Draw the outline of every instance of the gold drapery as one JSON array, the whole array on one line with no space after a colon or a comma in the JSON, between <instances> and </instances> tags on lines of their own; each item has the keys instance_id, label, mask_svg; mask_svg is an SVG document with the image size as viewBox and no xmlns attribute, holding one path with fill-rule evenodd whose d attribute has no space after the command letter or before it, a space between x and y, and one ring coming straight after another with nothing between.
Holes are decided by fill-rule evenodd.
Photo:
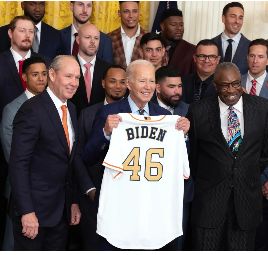
<instances>
[{"instance_id":1,"label":"gold drapery","mask_svg":"<svg viewBox=\"0 0 268 255\"><path fill-rule=\"evenodd\" d=\"M119 5L118 1L93 1L93 10L91 18L91 22L97 26L100 30L107 33L115 29L120 26L120 18L118 17L118 13ZM46 11L44 21L50 25L58 29L62 29L72 23L72 15L69 6L70 6L69 1L46 1ZM18 15L22 15L23 13L20 6L20 2L16 1L0 1L0 26L4 25L9 23L12 18ZM149 26L150 10L150 1L140 1L140 23L143 28L147 30Z\"/></svg>"}]
</instances>

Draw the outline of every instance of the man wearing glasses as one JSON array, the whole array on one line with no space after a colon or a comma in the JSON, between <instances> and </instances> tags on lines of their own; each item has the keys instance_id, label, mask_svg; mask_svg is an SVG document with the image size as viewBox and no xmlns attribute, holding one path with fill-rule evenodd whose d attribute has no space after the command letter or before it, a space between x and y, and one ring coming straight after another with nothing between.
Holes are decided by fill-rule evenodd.
<instances>
[{"instance_id":1,"label":"man wearing glasses","mask_svg":"<svg viewBox=\"0 0 268 255\"><path fill-rule=\"evenodd\" d=\"M260 173L267 165L268 153L268 100L244 93L241 84L241 75L237 66L229 61L218 65L214 75L214 79L217 95L190 105L188 115L191 125L189 133L190 145L190 162L191 172L195 182L195 192L192 207L193 245L195 250L254 250L256 228L261 221L262 209L262 199Z\"/></svg>"},{"instance_id":2,"label":"man wearing glasses","mask_svg":"<svg viewBox=\"0 0 268 255\"><path fill-rule=\"evenodd\" d=\"M208 97L215 94L215 89L213 83L213 75L218 64L220 60L219 51L217 45L213 41L208 39L205 39L200 41L197 45L195 54L193 58L196 66L196 71L186 76L182 77L183 89L183 101L189 104L193 102L199 101L200 99Z\"/></svg>"}]
</instances>

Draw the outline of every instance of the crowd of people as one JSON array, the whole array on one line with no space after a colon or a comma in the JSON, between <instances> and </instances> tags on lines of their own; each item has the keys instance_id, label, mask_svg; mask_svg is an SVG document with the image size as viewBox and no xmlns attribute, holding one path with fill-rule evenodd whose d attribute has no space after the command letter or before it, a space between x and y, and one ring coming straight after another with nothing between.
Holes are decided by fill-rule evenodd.
<instances>
[{"instance_id":1,"label":"crowd of people","mask_svg":"<svg viewBox=\"0 0 268 255\"><path fill-rule=\"evenodd\" d=\"M240 32L243 25L244 9L240 2L231 2L225 5L222 12L223 32L211 39L201 39L195 46L183 39L184 27L182 11L176 8L167 9L163 13L160 21L161 33L147 32L139 24L139 1L119 1L120 27L108 34L101 32L90 20L92 13L92 1L70 1L70 9L73 15L73 23L60 31L42 21L45 13L45 1L22 1L21 5L24 15L14 17L9 24L0 27L0 135L1 139L0 160L0 243L2 250L166 250L267 250L268 220L268 40L260 38L249 40Z\"/></svg>"}]
</instances>

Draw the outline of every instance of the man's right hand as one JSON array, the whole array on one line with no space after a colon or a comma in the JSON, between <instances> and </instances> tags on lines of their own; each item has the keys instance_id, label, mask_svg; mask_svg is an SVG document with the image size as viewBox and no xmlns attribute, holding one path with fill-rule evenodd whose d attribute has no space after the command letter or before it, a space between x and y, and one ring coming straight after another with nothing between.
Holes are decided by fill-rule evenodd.
<instances>
[{"instance_id":1,"label":"man's right hand","mask_svg":"<svg viewBox=\"0 0 268 255\"><path fill-rule=\"evenodd\" d=\"M108 116L105 123L104 129L105 135L110 136L112 133L113 128L117 128L118 125L121 120L122 120L120 116L115 114L116 115L108 115Z\"/></svg>"},{"instance_id":2,"label":"man's right hand","mask_svg":"<svg viewBox=\"0 0 268 255\"><path fill-rule=\"evenodd\" d=\"M39 223L37 218L34 212L33 212L31 213L30 213L22 215L21 219L22 227L22 231L23 235L29 238L33 239L38 235Z\"/></svg>"}]
</instances>

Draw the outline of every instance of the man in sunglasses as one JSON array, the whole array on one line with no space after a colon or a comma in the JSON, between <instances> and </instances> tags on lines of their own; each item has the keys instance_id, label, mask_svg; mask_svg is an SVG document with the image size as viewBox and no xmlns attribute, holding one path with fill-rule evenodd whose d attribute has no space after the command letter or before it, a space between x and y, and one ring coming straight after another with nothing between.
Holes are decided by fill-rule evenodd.
<instances>
[{"instance_id":1,"label":"man in sunglasses","mask_svg":"<svg viewBox=\"0 0 268 255\"><path fill-rule=\"evenodd\" d=\"M213 83L213 75L218 64L220 60L219 51L217 45L213 41L208 39L204 39L199 42L196 47L195 55L193 57L196 67L196 71L188 75L182 77L183 89L183 101L189 104L198 101L203 98L213 95L215 95L215 89Z\"/></svg>"},{"instance_id":2,"label":"man in sunglasses","mask_svg":"<svg viewBox=\"0 0 268 255\"><path fill-rule=\"evenodd\" d=\"M190 149L190 163L191 173L195 183L195 192L192 204L192 211L193 249L198 250L253 250L256 230L261 220L262 212L262 197L260 177L260 172L266 168L268 161L268 101L263 98L245 94L241 85L241 75L237 65L226 61L217 66L213 79L217 93L216 96L204 99L197 103L190 105L187 117L190 121L191 125L189 133Z\"/></svg>"}]
</instances>

